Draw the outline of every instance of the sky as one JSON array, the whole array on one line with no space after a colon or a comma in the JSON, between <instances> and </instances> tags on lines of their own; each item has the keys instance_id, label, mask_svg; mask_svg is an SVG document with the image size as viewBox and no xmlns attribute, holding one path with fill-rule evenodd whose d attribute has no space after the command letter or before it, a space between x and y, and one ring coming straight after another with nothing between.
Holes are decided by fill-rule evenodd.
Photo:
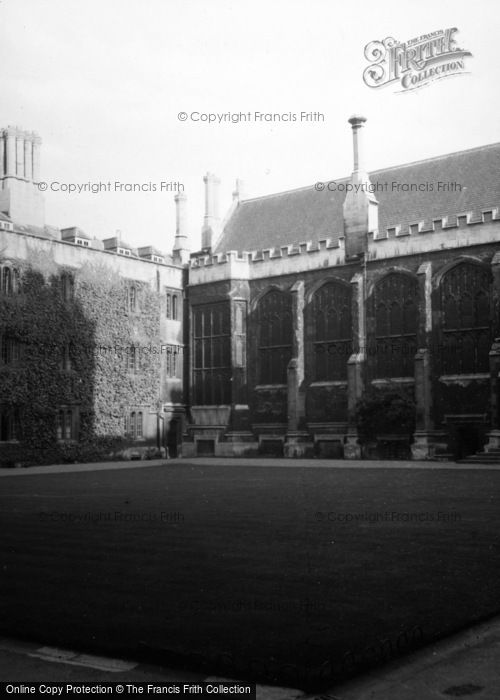
<instances>
[{"instance_id":1,"label":"sky","mask_svg":"<svg viewBox=\"0 0 500 700\"><path fill-rule=\"evenodd\" d=\"M352 168L352 139L348 119L354 112L365 115L365 164L372 170L500 141L500 61L497 48L500 31L500 6L496 0L395 1L281 0L185 0L176 3L171 0L0 0L0 126L17 125L42 136L41 177L48 185L46 196L46 222L59 228L78 226L90 235L105 239L118 231L134 247L152 244L167 252L172 248L175 230L174 187L182 186L188 199L191 250L199 250L203 213L203 176L208 170L220 176L220 213L228 211L236 177L244 180L247 197L256 197L350 175ZM432 82L419 90L402 91L393 84L371 89L362 79L368 63L363 51L370 42L392 37L401 42L455 26L457 45L471 52L464 74ZM197 120L198 114L223 113L251 113L252 121L209 123ZM111 192L60 192L61 184L111 183ZM256 113L296 114L297 121L255 121ZM144 185L154 191L138 192L116 191L115 183ZM325 116L322 121L301 121L300 112L319 112ZM189 116L184 122L178 118L181 111Z\"/></svg>"}]
</instances>

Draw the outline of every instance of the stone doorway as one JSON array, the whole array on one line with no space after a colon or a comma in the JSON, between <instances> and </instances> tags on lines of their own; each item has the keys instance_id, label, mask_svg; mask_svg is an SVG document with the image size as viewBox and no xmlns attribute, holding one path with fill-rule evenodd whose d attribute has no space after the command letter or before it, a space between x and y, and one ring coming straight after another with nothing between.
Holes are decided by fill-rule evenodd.
<instances>
[{"instance_id":1,"label":"stone doorway","mask_svg":"<svg viewBox=\"0 0 500 700\"><path fill-rule=\"evenodd\" d=\"M482 450L485 440L485 429L484 425L471 422L459 422L450 426L450 447L455 461L461 460L474 455Z\"/></svg>"},{"instance_id":2,"label":"stone doorway","mask_svg":"<svg viewBox=\"0 0 500 700\"><path fill-rule=\"evenodd\" d=\"M167 454L171 458L178 457L181 440L181 421L178 417L169 419L167 424L166 441Z\"/></svg>"}]
</instances>

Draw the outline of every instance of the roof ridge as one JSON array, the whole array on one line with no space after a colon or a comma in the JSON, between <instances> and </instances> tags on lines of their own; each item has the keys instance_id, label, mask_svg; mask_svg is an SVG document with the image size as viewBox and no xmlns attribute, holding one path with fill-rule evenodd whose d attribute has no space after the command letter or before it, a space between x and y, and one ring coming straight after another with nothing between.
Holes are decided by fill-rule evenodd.
<instances>
[{"instance_id":1,"label":"roof ridge","mask_svg":"<svg viewBox=\"0 0 500 700\"><path fill-rule=\"evenodd\" d=\"M493 143L444 154L406 163L368 171L370 176L401 168L409 167L414 165L427 163L444 159L450 157L488 149L496 146L500 146L500 142ZM278 197L293 193L309 190L315 185L309 185L300 187L241 200L239 204L244 204L274 197ZM351 176L344 176L340 178L332 178L327 181L334 182L342 182L348 180Z\"/></svg>"},{"instance_id":2,"label":"roof ridge","mask_svg":"<svg viewBox=\"0 0 500 700\"><path fill-rule=\"evenodd\" d=\"M273 193L266 194L242 200L238 203L243 204L255 201L284 195L301 191L310 190L313 185L308 185L300 187Z\"/></svg>"},{"instance_id":3,"label":"roof ridge","mask_svg":"<svg viewBox=\"0 0 500 700\"><path fill-rule=\"evenodd\" d=\"M437 156L433 156L421 160L411 161L407 163L387 167L371 171L369 171L369 174L375 174L390 170L422 164L444 159L452 156L463 155L476 151L486 150L496 146L496 147L500 146L500 142L496 142L468 149L442 154Z\"/></svg>"}]
</instances>

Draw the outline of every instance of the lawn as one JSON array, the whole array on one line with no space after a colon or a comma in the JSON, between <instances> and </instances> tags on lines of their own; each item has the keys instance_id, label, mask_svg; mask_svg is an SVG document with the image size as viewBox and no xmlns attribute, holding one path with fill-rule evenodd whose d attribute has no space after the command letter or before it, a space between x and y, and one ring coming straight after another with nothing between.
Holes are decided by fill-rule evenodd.
<instances>
[{"instance_id":1,"label":"lawn","mask_svg":"<svg viewBox=\"0 0 500 700\"><path fill-rule=\"evenodd\" d=\"M148 468L65 474L26 475L0 479L0 633L65 647L90 650L178 665L196 666L240 677L316 689L345 674L354 673L500 610L500 470L336 469L239 466L224 460L219 467L187 463Z\"/></svg>"}]
</instances>

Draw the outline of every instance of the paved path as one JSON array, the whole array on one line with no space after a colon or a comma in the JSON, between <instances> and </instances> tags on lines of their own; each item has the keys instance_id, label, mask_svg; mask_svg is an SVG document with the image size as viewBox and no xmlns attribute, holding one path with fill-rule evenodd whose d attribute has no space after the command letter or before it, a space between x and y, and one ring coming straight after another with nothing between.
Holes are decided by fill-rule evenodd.
<instances>
[{"instance_id":1,"label":"paved path","mask_svg":"<svg viewBox=\"0 0 500 700\"><path fill-rule=\"evenodd\" d=\"M320 694L308 695L299 690L266 686L257 686L257 700L418 700L442 700L455 697L473 698L479 700L498 700L500 696L500 616L426 648L399 661L343 684L335 686ZM105 681L132 682L196 682L206 680L213 681L215 677L202 674L76 653L0 638L0 681L26 683L31 681L56 682L101 682Z\"/></svg>"},{"instance_id":2,"label":"paved path","mask_svg":"<svg viewBox=\"0 0 500 700\"><path fill-rule=\"evenodd\" d=\"M129 683L152 683L158 686L170 683L198 683L203 681L210 682L233 680L212 675L138 663L128 660L113 659L104 657L79 653L0 637L0 681L16 684L27 684L37 682L52 684L80 683L93 684L110 682ZM304 692L294 689L257 685L257 700L293 700L300 697L305 699Z\"/></svg>"},{"instance_id":3,"label":"paved path","mask_svg":"<svg viewBox=\"0 0 500 700\"><path fill-rule=\"evenodd\" d=\"M36 466L25 468L6 468L0 469L0 477L19 476L24 476L32 474L55 473L65 472L65 473L154 467L179 465L228 466L235 469L248 466L270 468L300 468L375 469L379 468L390 469L433 470L500 470L500 464L460 464L453 462L427 461L354 460L254 458L193 457L195 458L122 461L94 463L86 463L40 466Z\"/></svg>"},{"instance_id":4,"label":"paved path","mask_svg":"<svg viewBox=\"0 0 500 700\"><path fill-rule=\"evenodd\" d=\"M178 460L171 460L159 459L161 460L131 461L119 461L96 463L84 463L40 466L36 466L24 468L6 468L0 469L0 477L19 476L24 476L32 474L57 473L88 472L95 471L125 469L151 467L173 464L178 462Z\"/></svg>"},{"instance_id":5,"label":"paved path","mask_svg":"<svg viewBox=\"0 0 500 700\"><path fill-rule=\"evenodd\" d=\"M490 621L428 647L395 664L331 689L326 695L333 700L443 700L456 697L471 698L479 700L498 700L500 696L500 616Z\"/></svg>"}]
</instances>

